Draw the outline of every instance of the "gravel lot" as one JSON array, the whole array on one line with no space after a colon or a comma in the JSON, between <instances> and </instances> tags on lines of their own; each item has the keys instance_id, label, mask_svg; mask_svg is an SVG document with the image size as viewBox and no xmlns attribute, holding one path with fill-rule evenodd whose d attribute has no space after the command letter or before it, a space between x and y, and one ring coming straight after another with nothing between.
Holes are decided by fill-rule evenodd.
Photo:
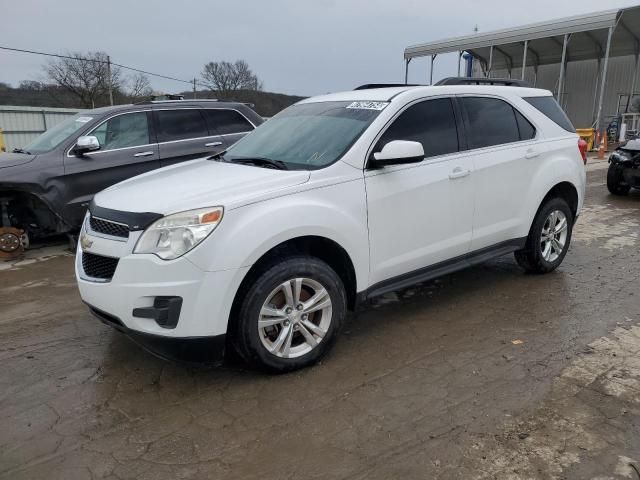
<instances>
[{"instance_id":1,"label":"gravel lot","mask_svg":"<svg viewBox=\"0 0 640 480\"><path fill-rule=\"evenodd\" d=\"M511 256L378 299L350 319L333 352L317 367L282 376L268 376L244 370L236 361L219 368L198 368L158 360L120 334L94 320L79 299L73 275L72 258L61 245L33 251L24 259L0 265L0 478L15 479L171 479L448 478L640 479L640 390L640 191L622 199L610 196L604 185L606 163L589 166L586 206L575 230L571 249L559 271L545 276L523 275Z\"/></svg>"}]
</instances>

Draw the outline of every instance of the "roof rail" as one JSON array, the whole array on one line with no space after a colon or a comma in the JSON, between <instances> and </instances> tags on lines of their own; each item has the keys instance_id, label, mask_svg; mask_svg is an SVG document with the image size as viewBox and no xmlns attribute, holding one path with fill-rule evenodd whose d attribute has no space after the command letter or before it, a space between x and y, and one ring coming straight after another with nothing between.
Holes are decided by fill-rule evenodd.
<instances>
[{"instance_id":1,"label":"roof rail","mask_svg":"<svg viewBox=\"0 0 640 480\"><path fill-rule=\"evenodd\" d=\"M421 86L426 86L424 85L416 84L394 83L390 83L386 84L382 83L372 83L370 84L366 84L358 86L353 90L362 90L382 88L404 87Z\"/></svg>"},{"instance_id":2,"label":"roof rail","mask_svg":"<svg viewBox=\"0 0 640 480\"><path fill-rule=\"evenodd\" d=\"M166 103L174 103L197 102L218 102L218 99L179 99L177 100L146 100L139 102L135 103L135 105L163 104Z\"/></svg>"},{"instance_id":3,"label":"roof rail","mask_svg":"<svg viewBox=\"0 0 640 480\"><path fill-rule=\"evenodd\" d=\"M454 85L499 85L504 86L527 87L532 87L529 83L523 80L504 78L495 78L473 77L449 77L442 79L435 84L439 86L445 85L449 86Z\"/></svg>"}]
</instances>

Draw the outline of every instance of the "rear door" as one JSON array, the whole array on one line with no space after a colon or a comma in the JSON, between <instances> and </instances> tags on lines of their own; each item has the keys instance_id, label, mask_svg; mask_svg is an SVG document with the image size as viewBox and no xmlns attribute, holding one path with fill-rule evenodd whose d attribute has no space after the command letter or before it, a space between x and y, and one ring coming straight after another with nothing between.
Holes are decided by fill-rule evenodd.
<instances>
[{"instance_id":1,"label":"rear door","mask_svg":"<svg viewBox=\"0 0 640 480\"><path fill-rule=\"evenodd\" d=\"M64 155L64 167L65 175L60 180L65 184L61 194L65 197L65 218L77 219L83 217L86 206L94 194L116 183L159 167L159 151L153 131L151 111L143 111L119 113L109 117L84 135L95 135L100 143L100 149L80 156L73 155L70 148Z\"/></svg>"},{"instance_id":2,"label":"rear door","mask_svg":"<svg viewBox=\"0 0 640 480\"><path fill-rule=\"evenodd\" d=\"M223 140L225 148L227 148L248 133L252 131L255 127L247 118L238 111L233 109L228 109L219 108L215 109L207 109L201 110L204 114L210 131L218 133Z\"/></svg>"},{"instance_id":3,"label":"rear door","mask_svg":"<svg viewBox=\"0 0 640 480\"><path fill-rule=\"evenodd\" d=\"M165 166L185 161L208 156L224 149L223 139L214 131L210 132L200 109L196 108L183 108L181 109L160 109L154 110L155 121L159 146L161 166Z\"/></svg>"},{"instance_id":4,"label":"rear door","mask_svg":"<svg viewBox=\"0 0 640 480\"><path fill-rule=\"evenodd\" d=\"M475 183L472 252L477 250L521 237L530 227L524 223L526 217L523 212L527 202L530 182L535 169L536 158L543 154L544 146L535 140L536 130L531 122L520 112L505 100L497 97L463 96L459 98L463 112L467 142L473 160Z\"/></svg>"}]
</instances>

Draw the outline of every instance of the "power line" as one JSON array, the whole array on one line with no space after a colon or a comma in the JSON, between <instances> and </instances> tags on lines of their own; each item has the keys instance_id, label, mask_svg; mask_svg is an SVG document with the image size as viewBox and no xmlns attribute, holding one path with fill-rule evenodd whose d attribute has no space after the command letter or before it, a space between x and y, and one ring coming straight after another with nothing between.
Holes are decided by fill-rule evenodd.
<instances>
[{"instance_id":1,"label":"power line","mask_svg":"<svg viewBox=\"0 0 640 480\"><path fill-rule=\"evenodd\" d=\"M92 59L44 52L0 46L0 50L4 50L25 53L47 56L51 57L60 58L98 63L110 64L122 68L137 72L156 77L165 79L203 87L208 87L207 85L196 82L193 80L186 80L151 72L128 66L112 62L106 60Z\"/></svg>"}]
</instances>

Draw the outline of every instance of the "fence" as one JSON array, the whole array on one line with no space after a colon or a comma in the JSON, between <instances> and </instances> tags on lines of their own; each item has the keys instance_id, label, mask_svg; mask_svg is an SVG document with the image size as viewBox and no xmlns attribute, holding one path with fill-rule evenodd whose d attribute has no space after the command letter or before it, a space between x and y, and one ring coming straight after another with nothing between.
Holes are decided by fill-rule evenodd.
<instances>
[{"instance_id":1,"label":"fence","mask_svg":"<svg viewBox=\"0 0 640 480\"><path fill-rule=\"evenodd\" d=\"M79 109L68 109L62 108L40 107L8 106L0 106L0 129L4 138L4 142L6 151L10 152L15 148L21 148L25 146L42 133L53 126L82 110Z\"/></svg>"}]
</instances>

